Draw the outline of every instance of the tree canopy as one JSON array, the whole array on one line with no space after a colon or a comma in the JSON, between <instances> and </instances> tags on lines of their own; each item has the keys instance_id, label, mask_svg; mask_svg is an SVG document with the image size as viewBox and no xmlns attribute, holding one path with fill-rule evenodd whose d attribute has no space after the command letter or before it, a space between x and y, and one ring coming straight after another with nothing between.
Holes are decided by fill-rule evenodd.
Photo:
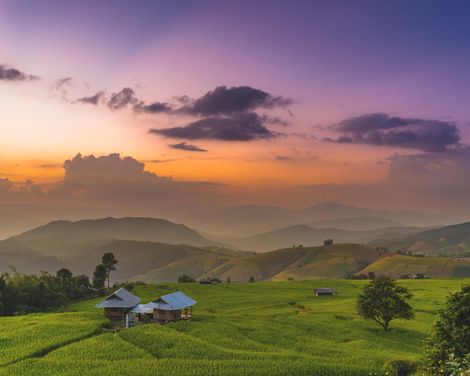
<instances>
[{"instance_id":1,"label":"tree canopy","mask_svg":"<svg viewBox=\"0 0 470 376\"><path fill-rule=\"evenodd\" d=\"M397 285L395 280L386 276L380 276L372 280L369 284L365 286L363 291L359 296L357 302L357 310L360 317L373 320L383 327L385 331L389 330L391 321L398 318L405 319L412 319L414 316L413 308L406 302L413 296L407 289Z\"/></svg>"},{"instance_id":2,"label":"tree canopy","mask_svg":"<svg viewBox=\"0 0 470 376\"><path fill-rule=\"evenodd\" d=\"M470 286L464 286L460 291L450 295L447 300L445 309L440 312L439 317L434 326L433 332L427 344L426 355L429 366L434 370L440 369L451 360L460 362L467 361L470 353Z\"/></svg>"}]
</instances>

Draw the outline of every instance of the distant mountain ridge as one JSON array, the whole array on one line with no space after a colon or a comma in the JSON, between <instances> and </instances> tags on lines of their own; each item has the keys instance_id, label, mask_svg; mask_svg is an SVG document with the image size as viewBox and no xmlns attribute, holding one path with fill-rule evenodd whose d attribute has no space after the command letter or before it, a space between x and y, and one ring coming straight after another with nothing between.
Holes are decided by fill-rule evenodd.
<instances>
[{"instance_id":1,"label":"distant mountain ridge","mask_svg":"<svg viewBox=\"0 0 470 376\"><path fill-rule=\"evenodd\" d=\"M397 226L410 227L430 227L448 223L448 219L441 217L400 211L396 212L358 207L337 203L323 203L302 209L289 209L272 206L260 205L250 205L221 208L182 217L181 221L199 230L223 236L244 237L270 231L279 228L302 224L311 224L315 227L338 227L335 225L331 226L322 224L326 221L343 220L342 229L359 230L371 229L381 227ZM369 223L372 227L365 227L360 228L354 227L354 222L360 218L377 218L378 222L391 221L385 226L378 224ZM347 219L351 219L351 223L346 223Z\"/></svg>"},{"instance_id":2,"label":"distant mountain ridge","mask_svg":"<svg viewBox=\"0 0 470 376\"><path fill-rule=\"evenodd\" d=\"M276 229L268 232L241 238L232 238L226 237L214 238L222 242L233 245L240 249L261 252L270 251L276 249L290 247L295 245L312 246L317 246L322 245L325 239L334 239L335 242L342 243L356 243L369 242L376 239L383 238L396 238L425 230L423 228L415 227L393 227L379 228L371 230L346 230L334 228L314 228L304 224Z\"/></svg>"},{"instance_id":3,"label":"distant mountain ridge","mask_svg":"<svg viewBox=\"0 0 470 376\"><path fill-rule=\"evenodd\" d=\"M101 239L112 239L154 241L171 244L189 244L197 246L204 246L215 245L216 243L205 238L194 230L182 224L176 224L163 219L139 217L135 218L131 217L117 218L110 217L101 219L92 219L73 221L54 221L44 225L25 232L11 238L22 241L36 241L41 239L67 237L70 242L75 241L81 241Z\"/></svg>"}]
</instances>

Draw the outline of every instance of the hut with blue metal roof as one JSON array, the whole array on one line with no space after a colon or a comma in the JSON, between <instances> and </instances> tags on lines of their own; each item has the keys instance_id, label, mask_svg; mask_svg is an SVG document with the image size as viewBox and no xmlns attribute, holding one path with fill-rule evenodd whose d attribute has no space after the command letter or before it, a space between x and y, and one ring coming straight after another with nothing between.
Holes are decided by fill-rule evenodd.
<instances>
[{"instance_id":1,"label":"hut with blue metal roof","mask_svg":"<svg viewBox=\"0 0 470 376\"><path fill-rule=\"evenodd\" d=\"M141 299L131 293L122 287L107 297L102 301L96 305L96 308L104 308L104 313L105 317L115 320L123 320L130 311L140 303Z\"/></svg>"},{"instance_id":2,"label":"hut with blue metal roof","mask_svg":"<svg viewBox=\"0 0 470 376\"><path fill-rule=\"evenodd\" d=\"M145 309L149 311L151 310L153 319L162 322L173 321L190 318L192 314L192 308L197 302L180 291L178 291L173 293L161 296L153 301L145 305Z\"/></svg>"}]
</instances>

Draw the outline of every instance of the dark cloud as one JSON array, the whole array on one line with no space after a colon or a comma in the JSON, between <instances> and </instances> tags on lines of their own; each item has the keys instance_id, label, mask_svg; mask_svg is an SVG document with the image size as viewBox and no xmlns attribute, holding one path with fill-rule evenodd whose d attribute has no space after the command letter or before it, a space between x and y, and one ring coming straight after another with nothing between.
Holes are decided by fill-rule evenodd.
<instances>
[{"instance_id":1,"label":"dark cloud","mask_svg":"<svg viewBox=\"0 0 470 376\"><path fill-rule=\"evenodd\" d=\"M134 105L138 103L138 99L136 98L134 90L130 88L126 87L121 90L120 92L114 93L111 95L106 105L112 110L118 110L126 107L129 105Z\"/></svg>"},{"instance_id":2,"label":"dark cloud","mask_svg":"<svg viewBox=\"0 0 470 376\"><path fill-rule=\"evenodd\" d=\"M88 104L98 106L96 105L100 104L105 95L105 92L103 91L98 91L95 95L88 97L83 97L76 100L75 102L84 104Z\"/></svg>"},{"instance_id":3,"label":"dark cloud","mask_svg":"<svg viewBox=\"0 0 470 376\"><path fill-rule=\"evenodd\" d=\"M459 146L460 142L460 135L457 126L452 121L434 120L430 120L415 118L409 118L393 117L383 113L377 113L373 114L367 114L346 119L331 128L342 135L335 139L327 138L323 140L331 142L365 144L381 146L390 146L416 149L429 152L443 152Z\"/></svg>"},{"instance_id":4,"label":"dark cloud","mask_svg":"<svg viewBox=\"0 0 470 376\"><path fill-rule=\"evenodd\" d=\"M278 155L274 158L278 161L290 161L291 159L290 157L282 155Z\"/></svg>"},{"instance_id":5,"label":"dark cloud","mask_svg":"<svg viewBox=\"0 0 470 376\"><path fill-rule=\"evenodd\" d=\"M225 86L219 86L191 103L181 108L178 112L199 116L229 115L244 112L252 111L259 108L266 108L271 109L277 107L287 107L293 104L293 100L289 98L285 98L280 96L274 96L264 91L247 86L234 87L228 88Z\"/></svg>"},{"instance_id":6,"label":"dark cloud","mask_svg":"<svg viewBox=\"0 0 470 376\"><path fill-rule=\"evenodd\" d=\"M158 114L159 113L170 113L172 112L172 108L169 103L161 102L156 102L149 104L145 104L144 102L140 102L133 107L134 111L138 113Z\"/></svg>"},{"instance_id":7,"label":"dark cloud","mask_svg":"<svg viewBox=\"0 0 470 376\"><path fill-rule=\"evenodd\" d=\"M156 134L171 138L196 140L199 139L208 139L228 141L249 141L257 139L269 139L277 137L282 134L274 132L266 128L263 124L263 119L255 113L251 113L243 113L234 115L230 117L210 117L201 119L191 123L184 127L178 127L163 129L150 129L150 133Z\"/></svg>"},{"instance_id":8,"label":"dark cloud","mask_svg":"<svg viewBox=\"0 0 470 376\"><path fill-rule=\"evenodd\" d=\"M11 82L20 81L30 81L38 79L38 77L33 75L30 75L20 71L17 69L9 67L5 65L0 65L0 81L7 81Z\"/></svg>"},{"instance_id":9,"label":"dark cloud","mask_svg":"<svg viewBox=\"0 0 470 376\"><path fill-rule=\"evenodd\" d=\"M168 145L168 146L175 149L183 150L193 152L207 152L207 150L199 147L195 145L189 144L185 142L181 142L183 143L171 144Z\"/></svg>"}]
</instances>

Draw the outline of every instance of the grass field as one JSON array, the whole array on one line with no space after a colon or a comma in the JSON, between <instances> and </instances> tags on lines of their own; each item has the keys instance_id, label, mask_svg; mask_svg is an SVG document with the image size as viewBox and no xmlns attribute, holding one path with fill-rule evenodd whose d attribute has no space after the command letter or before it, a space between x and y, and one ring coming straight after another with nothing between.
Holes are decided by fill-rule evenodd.
<instances>
[{"instance_id":1,"label":"grass field","mask_svg":"<svg viewBox=\"0 0 470 376\"><path fill-rule=\"evenodd\" d=\"M297 375L355 375L384 374L384 364L395 359L421 360L423 343L429 333L438 311L442 307L449 292L458 290L464 284L470 284L470 280L407 280L400 283L410 288L415 295L411 302L417 315L414 321L392 321L392 331L384 332L374 323L355 317L355 298L366 281L333 280L319 280L300 282L274 282L226 285L172 284L139 286L134 291L145 303L159 295L180 289L198 301L191 321L164 325L148 324L121 331L116 334L100 330L104 322L101 311L93 308L97 300L80 302L70 307L73 312L52 314L40 314L17 317L0 318L0 375L103 375ZM313 298L312 289L321 286L335 287L338 296Z\"/></svg>"}]
</instances>

